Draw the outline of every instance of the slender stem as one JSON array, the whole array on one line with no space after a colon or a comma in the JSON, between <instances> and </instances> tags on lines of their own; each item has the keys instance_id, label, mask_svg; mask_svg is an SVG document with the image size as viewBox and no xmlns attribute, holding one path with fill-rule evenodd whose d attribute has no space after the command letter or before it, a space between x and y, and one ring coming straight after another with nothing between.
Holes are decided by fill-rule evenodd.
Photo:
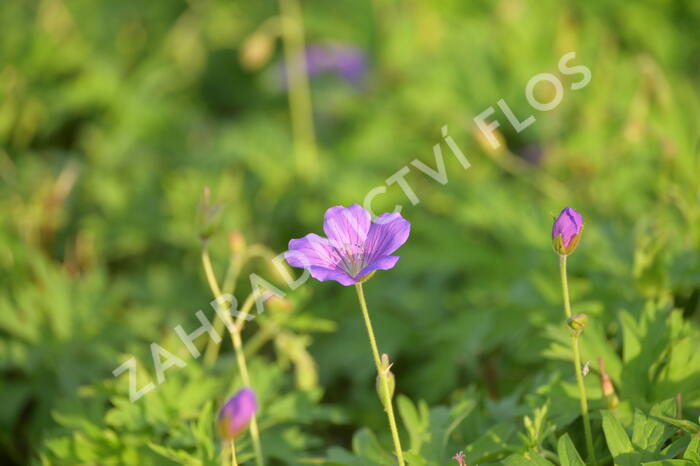
<instances>
[{"instance_id":1,"label":"slender stem","mask_svg":"<svg viewBox=\"0 0 700 466\"><path fill-rule=\"evenodd\" d=\"M597 465L593 444L590 421L588 411L587 397L583 378L580 351L579 346L580 330L571 330L572 348L576 377L579 391L581 412L584 426L584 432L589 456L592 460L594 465ZM568 319L572 317L569 293L566 264L567 266L567 255L560 255L560 271L565 312Z\"/></svg>"},{"instance_id":2,"label":"slender stem","mask_svg":"<svg viewBox=\"0 0 700 466\"><path fill-rule=\"evenodd\" d=\"M225 325L230 329L229 333L232 341L239 371L243 384L248 387L252 387L244 354L242 340L240 334L240 327L234 323L229 312L223 312L222 314L226 320ZM218 300L222 294L215 276L209 255L208 249L205 245L202 251L202 261L209 286L216 300ZM263 466L264 464L257 421L254 414L250 423L250 429L257 466ZM241 320L242 312L238 315L238 320Z\"/></svg>"},{"instance_id":3,"label":"slender stem","mask_svg":"<svg viewBox=\"0 0 700 466\"><path fill-rule=\"evenodd\" d=\"M222 286L223 294L233 294L235 289L236 282L245 262L245 258L241 256L232 257ZM204 358L205 365L210 366L217 360L221 344L220 339L218 342L213 339L209 339L207 343ZM215 319L214 326L216 333L221 334L224 326L224 321L220 319ZM210 261L207 259L209 266L205 265L205 271L207 274L208 281L213 280L209 277L210 273L213 277L213 273ZM216 283L215 278L212 282Z\"/></svg>"},{"instance_id":4,"label":"slender stem","mask_svg":"<svg viewBox=\"0 0 700 466\"><path fill-rule=\"evenodd\" d=\"M365 299L362 283L357 283L355 286L362 311L368 334L373 355L384 394L385 403L384 403L388 418L396 454L399 465L403 466L405 464L401 444L393 409L388 379L386 371L382 370L382 365L372 326Z\"/></svg>"},{"instance_id":5,"label":"slender stem","mask_svg":"<svg viewBox=\"0 0 700 466\"><path fill-rule=\"evenodd\" d=\"M238 466L238 464L236 454L235 442L233 438L232 437L230 441L231 459L231 466Z\"/></svg>"},{"instance_id":6,"label":"slender stem","mask_svg":"<svg viewBox=\"0 0 700 466\"><path fill-rule=\"evenodd\" d=\"M279 0L280 14L282 18L281 27L288 86L289 90L288 94L291 118L292 130L296 152L297 166L301 173L310 177L315 174L317 161L317 151L308 76L306 66L303 21L299 0Z\"/></svg>"},{"instance_id":7,"label":"slender stem","mask_svg":"<svg viewBox=\"0 0 700 466\"><path fill-rule=\"evenodd\" d=\"M234 294L236 283L244 266L252 259L257 257L266 258L274 257L276 255L267 248L258 244L252 244L244 254L236 254L231 257L222 288L223 294ZM216 341L210 338L207 343L204 358L205 365L210 366L214 364L218 356L221 344L221 341ZM224 321L217 318L214 322L214 328L217 334L221 334L224 326ZM244 317L247 316L245 304L240 314ZM236 320L238 328L242 331L241 319ZM248 354L255 353L248 350Z\"/></svg>"}]
</instances>

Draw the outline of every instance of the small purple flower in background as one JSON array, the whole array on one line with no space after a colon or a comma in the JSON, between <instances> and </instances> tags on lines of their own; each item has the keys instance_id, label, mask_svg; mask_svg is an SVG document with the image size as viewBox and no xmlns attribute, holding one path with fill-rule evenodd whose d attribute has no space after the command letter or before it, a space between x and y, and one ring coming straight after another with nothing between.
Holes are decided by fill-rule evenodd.
<instances>
[{"instance_id":1,"label":"small purple flower in background","mask_svg":"<svg viewBox=\"0 0 700 466\"><path fill-rule=\"evenodd\" d=\"M555 220L552 229L552 237L554 248L560 255L569 255L575 250L582 234L583 228L583 220L581 214L572 208L566 206Z\"/></svg>"},{"instance_id":2,"label":"small purple flower in background","mask_svg":"<svg viewBox=\"0 0 700 466\"><path fill-rule=\"evenodd\" d=\"M248 424L257 411L257 403L255 394L250 388L243 388L228 400L221 409L218 420L218 427L221 437L227 439L232 439L236 437L245 430Z\"/></svg>"},{"instance_id":3,"label":"small purple flower in background","mask_svg":"<svg viewBox=\"0 0 700 466\"><path fill-rule=\"evenodd\" d=\"M306 48L306 59L307 71L310 77L312 77L326 73L334 73L351 83L355 85L361 84L367 72L367 63L365 55L359 48L354 46L335 43L336 44L318 45L311 45Z\"/></svg>"},{"instance_id":4,"label":"small purple flower in background","mask_svg":"<svg viewBox=\"0 0 700 466\"><path fill-rule=\"evenodd\" d=\"M528 144L519 148L515 150L515 153L521 157L525 161L532 165L540 165L544 158L545 154L544 148L542 145L535 143L531 144Z\"/></svg>"},{"instance_id":5,"label":"small purple flower in background","mask_svg":"<svg viewBox=\"0 0 700 466\"><path fill-rule=\"evenodd\" d=\"M318 77L325 74L335 75L346 81L357 88L362 87L368 72L368 64L366 54L359 48L353 45L338 43L316 44L307 46L305 50L306 71L311 79ZM279 70L282 87L288 87L288 80L286 67L282 63Z\"/></svg>"},{"instance_id":6,"label":"small purple flower in background","mask_svg":"<svg viewBox=\"0 0 700 466\"><path fill-rule=\"evenodd\" d=\"M335 280L346 287L366 280L368 276L377 270L389 270L397 263L399 256L391 256L407 239L410 232L410 223L397 213L388 213L379 215L373 224L369 212L356 204L347 207L337 206L327 209L324 219L324 228L327 238L312 233L289 242L289 250L284 257L291 266L307 269L313 277L320 281Z\"/></svg>"}]
</instances>

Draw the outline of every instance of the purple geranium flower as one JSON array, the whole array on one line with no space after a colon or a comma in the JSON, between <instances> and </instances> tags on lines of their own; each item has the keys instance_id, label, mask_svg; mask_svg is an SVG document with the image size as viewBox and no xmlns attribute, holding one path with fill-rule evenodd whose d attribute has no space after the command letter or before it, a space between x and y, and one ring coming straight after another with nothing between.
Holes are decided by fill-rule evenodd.
<instances>
[{"instance_id":1,"label":"purple geranium flower","mask_svg":"<svg viewBox=\"0 0 700 466\"><path fill-rule=\"evenodd\" d=\"M566 206L555 220L552 229L552 238L555 250L560 254L567 255L574 251L580 239L583 228L583 220L581 214L572 208Z\"/></svg>"},{"instance_id":2,"label":"purple geranium flower","mask_svg":"<svg viewBox=\"0 0 700 466\"><path fill-rule=\"evenodd\" d=\"M219 432L222 437L227 439L234 438L244 431L250 421L257 411L257 403L255 394L250 388L244 388L240 390L226 402L219 413L218 424Z\"/></svg>"},{"instance_id":3,"label":"purple geranium flower","mask_svg":"<svg viewBox=\"0 0 700 466\"><path fill-rule=\"evenodd\" d=\"M348 207L337 206L327 209L324 219L324 228L327 238L312 233L298 239L292 239L289 243L289 250L285 254L285 258L291 266L307 269L313 277L320 281L334 280L346 286L364 281L368 275L378 270L389 270L395 265L400 257L390 255L395 251L408 239L411 224L397 213L387 213L379 216L371 223L371 214L356 203Z\"/></svg>"}]
</instances>

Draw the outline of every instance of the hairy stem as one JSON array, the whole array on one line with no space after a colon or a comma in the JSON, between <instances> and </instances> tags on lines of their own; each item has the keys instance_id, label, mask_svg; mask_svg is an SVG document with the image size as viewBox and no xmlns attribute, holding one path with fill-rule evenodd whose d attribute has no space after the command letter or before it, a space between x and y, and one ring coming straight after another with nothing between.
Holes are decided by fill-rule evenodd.
<instances>
[{"instance_id":1,"label":"hairy stem","mask_svg":"<svg viewBox=\"0 0 700 466\"><path fill-rule=\"evenodd\" d=\"M405 465L396 422L393 409L387 373L382 368L382 364L366 303L362 283L357 283L355 286L366 326L375 363L380 379L385 401L385 410L387 414L397 458L400 466Z\"/></svg>"},{"instance_id":2,"label":"hairy stem","mask_svg":"<svg viewBox=\"0 0 700 466\"><path fill-rule=\"evenodd\" d=\"M584 427L584 431L588 454L594 465L597 465L593 444L586 392L583 378L580 351L579 346L580 330L571 330L572 348L576 376L579 393L581 410ZM567 255L560 255L560 271L565 312L567 319L572 317L567 275Z\"/></svg>"}]
</instances>

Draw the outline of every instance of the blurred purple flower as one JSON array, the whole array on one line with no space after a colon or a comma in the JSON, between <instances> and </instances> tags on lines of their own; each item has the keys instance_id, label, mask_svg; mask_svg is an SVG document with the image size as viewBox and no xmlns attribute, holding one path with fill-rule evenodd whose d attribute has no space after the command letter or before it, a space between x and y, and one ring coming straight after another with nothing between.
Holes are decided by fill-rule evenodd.
<instances>
[{"instance_id":1,"label":"blurred purple flower","mask_svg":"<svg viewBox=\"0 0 700 466\"><path fill-rule=\"evenodd\" d=\"M361 84L367 72L367 63L365 55L359 48L350 45L336 44L331 44L327 45L311 45L306 48L306 59L307 71L311 78L326 73L335 73L347 81L355 85Z\"/></svg>"},{"instance_id":2,"label":"blurred purple flower","mask_svg":"<svg viewBox=\"0 0 700 466\"><path fill-rule=\"evenodd\" d=\"M228 400L221 409L218 420L218 427L221 437L228 439L236 437L244 431L250 421L257 411L257 403L255 394L250 388L243 388Z\"/></svg>"},{"instance_id":3,"label":"blurred purple flower","mask_svg":"<svg viewBox=\"0 0 700 466\"><path fill-rule=\"evenodd\" d=\"M334 74L356 87L360 87L363 83L367 74L368 66L366 55L361 49L355 46L338 43L333 43L329 44L316 44L307 46L305 50L306 70L310 78L314 78L324 74ZM288 80L286 68L283 63L281 67L281 73L282 85L288 88Z\"/></svg>"},{"instance_id":4,"label":"blurred purple flower","mask_svg":"<svg viewBox=\"0 0 700 466\"><path fill-rule=\"evenodd\" d=\"M395 251L408 239L411 224L397 213L380 214L372 224L370 213L355 203L349 207L337 206L327 209L324 219L324 228L327 238L312 233L298 239L292 239L289 243L289 250L285 254L285 258L291 266L307 269L313 277L320 281L334 280L345 286L364 281L375 271L392 269L400 257L390 255Z\"/></svg>"},{"instance_id":5,"label":"blurred purple flower","mask_svg":"<svg viewBox=\"0 0 700 466\"><path fill-rule=\"evenodd\" d=\"M518 148L515 152L527 162L533 165L540 165L545 155L544 147L539 144L535 143L533 144L528 144L522 147Z\"/></svg>"},{"instance_id":6,"label":"blurred purple flower","mask_svg":"<svg viewBox=\"0 0 700 466\"><path fill-rule=\"evenodd\" d=\"M554 222L552 229L552 238L555 250L560 254L567 255L574 251L580 239L583 228L583 220L581 214L572 208L566 207L561 212Z\"/></svg>"}]
</instances>

